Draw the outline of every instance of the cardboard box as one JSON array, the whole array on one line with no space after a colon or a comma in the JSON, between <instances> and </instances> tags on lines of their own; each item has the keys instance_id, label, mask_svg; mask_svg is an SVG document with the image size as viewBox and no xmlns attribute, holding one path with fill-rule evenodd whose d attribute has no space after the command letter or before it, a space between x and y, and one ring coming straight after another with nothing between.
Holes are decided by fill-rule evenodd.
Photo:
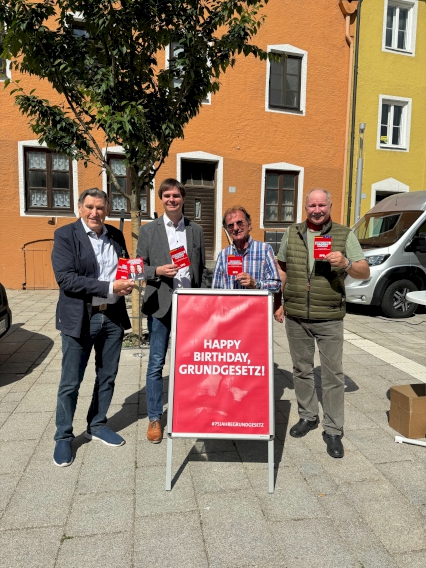
<instances>
[{"instance_id":1,"label":"cardboard box","mask_svg":"<svg viewBox=\"0 0 426 568\"><path fill-rule=\"evenodd\" d=\"M411 385L404 385L391 387L390 392L390 398L391 402L389 420L389 425L405 437L410 438L426 438L426 384L413 384Z\"/></svg>"}]
</instances>

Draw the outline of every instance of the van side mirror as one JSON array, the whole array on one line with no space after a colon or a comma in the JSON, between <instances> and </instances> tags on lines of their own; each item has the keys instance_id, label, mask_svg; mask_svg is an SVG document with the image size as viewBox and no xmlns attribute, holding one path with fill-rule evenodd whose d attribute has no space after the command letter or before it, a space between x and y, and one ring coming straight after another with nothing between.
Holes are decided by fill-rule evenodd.
<instances>
[{"instance_id":1,"label":"van side mirror","mask_svg":"<svg viewBox=\"0 0 426 568\"><path fill-rule=\"evenodd\" d=\"M413 252L426 253L426 233L421 233L418 235L414 236L412 240L406 245L405 250L408 252Z\"/></svg>"}]
</instances>

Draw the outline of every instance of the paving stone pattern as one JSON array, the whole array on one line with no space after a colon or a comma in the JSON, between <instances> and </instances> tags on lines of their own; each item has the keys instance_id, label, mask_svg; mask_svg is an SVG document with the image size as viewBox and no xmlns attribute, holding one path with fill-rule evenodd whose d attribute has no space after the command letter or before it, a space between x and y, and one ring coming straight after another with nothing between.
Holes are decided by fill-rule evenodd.
<instances>
[{"instance_id":1,"label":"paving stone pattern","mask_svg":"<svg viewBox=\"0 0 426 568\"><path fill-rule=\"evenodd\" d=\"M289 427L298 420L285 327L274 322L275 397L276 401L275 494L268 494L267 473L267 446L266 442L175 439L173 447L173 491L165 492L166 442L153 446L146 441L145 375L149 348L123 350L114 398L109 413L109 426L127 439L124 447L114 448L84 439L85 419L94 382L94 364L91 358L81 389L75 420L74 463L68 468L54 467L52 460L56 393L61 369L61 339L55 327L56 291L8 291L14 321L11 331L0 340L0 566L9 568L34 567L94 568L179 567L244 568L248 567L323 568L414 568L426 566L426 448L394 443L395 432L388 426L389 390L392 385L419 382L409 374L346 341L344 355L346 379L345 457L339 461L328 456L319 428L300 440L288 436ZM389 320L365 310L351 310L345 320L345 330L405 357L426 367L426 317L425 310L406 321ZM317 358L315 376L320 385L320 366Z\"/></svg>"}]
</instances>

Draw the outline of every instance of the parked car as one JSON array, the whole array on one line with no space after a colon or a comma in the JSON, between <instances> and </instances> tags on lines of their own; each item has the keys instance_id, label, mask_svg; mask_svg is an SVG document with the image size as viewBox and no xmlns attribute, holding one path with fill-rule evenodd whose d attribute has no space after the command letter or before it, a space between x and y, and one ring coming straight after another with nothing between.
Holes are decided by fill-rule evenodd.
<instances>
[{"instance_id":1,"label":"parked car","mask_svg":"<svg viewBox=\"0 0 426 568\"><path fill-rule=\"evenodd\" d=\"M426 190L390 196L379 202L363 217L352 228L360 243L370 267L370 277L364 281L355 280L348 276L345 281L346 295L347 302L366 305L379 306L385 315L392 318L405 318L411 316L417 308L417 304L411 303L405 298L408 292L426 289Z\"/></svg>"},{"instance_id":2,"label":"parked car","mask_svg":"<svg viewBox=\"0 0 426 568\"><path fill-rule=\"evenodd\" d=\"M11 325L12 321L12 316L11 311L8 304L8 301L5 289L1 283L0 285L0 337L4 335L9 329Z\"/></svg>"}]
</instances>

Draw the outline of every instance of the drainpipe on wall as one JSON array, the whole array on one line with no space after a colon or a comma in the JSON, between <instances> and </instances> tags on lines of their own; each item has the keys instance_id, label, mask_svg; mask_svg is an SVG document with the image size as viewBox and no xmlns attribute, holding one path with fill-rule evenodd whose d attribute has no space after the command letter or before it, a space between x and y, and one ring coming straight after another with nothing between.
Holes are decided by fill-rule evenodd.
<instances>
[{"instance_id":1,"label":"drainpipe on wall","mask_svg":"<svg viewBox=\"0 0 426 568\"><path fill-rule=\"evenodd\" d=\"M352 198L353 178L354 164L355 142L355 130L356 118L357 96L358 68L360 35L362 0L359 0L357 14L357 25L355 46L354 53L353 89L352 102L352 115L350 131L351 134L350 141L348 187L347 216L347 226L351 226L352 208Z\"/></svg>"},{"instance_id":2,"label":"drainpipe on wall","mask_svg":"<svg viewBox=\"0 0 426 568\"><path fill-rule=\"evenodd\" d=\"M342 203L340 221L343 225L344 215L344 208L346 193L346 188L348 153L348 141L349 137L350 115L352 88L352 77L353 53L354 49L353 45L353 41L350 35L351 16L357 11L358 1L340 0L339 5L343 15L345 16L345 38L349 48L349 65L348 80L347 103L346 117L345 134L344 157L343 170Z\"/></svg>"}]
</instances>

